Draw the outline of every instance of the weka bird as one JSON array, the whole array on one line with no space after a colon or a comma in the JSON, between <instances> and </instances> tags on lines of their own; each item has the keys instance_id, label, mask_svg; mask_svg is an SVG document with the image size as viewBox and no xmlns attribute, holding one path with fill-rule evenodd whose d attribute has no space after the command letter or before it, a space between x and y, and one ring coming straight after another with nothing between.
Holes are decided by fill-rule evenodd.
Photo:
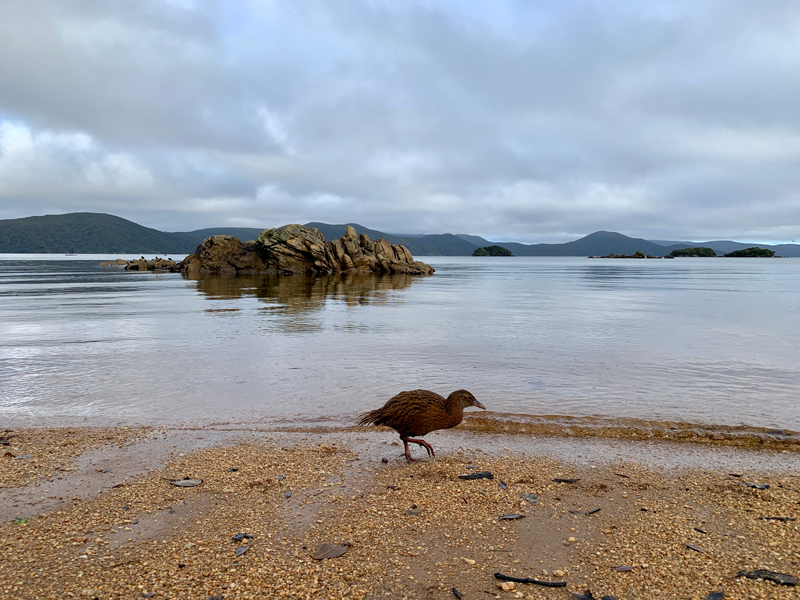
<instances>
[{"instance_id":1,"label":"weka bird","mask_svg":"<svg viewBox=\"0 0 800 600\"><path fill-rule=\"evenodd\" d=\"M472 406L486 410L484 406L469 392L463 389L452 392L446 399L438 394L425 390L404 391L391 398L383 407L358 415L358 425L381 425L391 427L397 431L404 445L404 456L408 462L414 462L409 449L409 442L417 444L425 448L429 456L435 456L433 449L425 440L412 438L412 436L423 436L434 430L452 428L462 422L464 408Z\"/></svg>"}]
</instances>

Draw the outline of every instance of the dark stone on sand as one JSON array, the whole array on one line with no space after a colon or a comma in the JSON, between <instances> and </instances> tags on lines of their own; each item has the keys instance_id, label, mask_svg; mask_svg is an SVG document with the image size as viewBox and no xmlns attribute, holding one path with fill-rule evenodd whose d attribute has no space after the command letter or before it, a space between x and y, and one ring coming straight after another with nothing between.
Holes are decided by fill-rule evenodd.
<instances>
[{"instance_id":1,"label":"dark stone on sand","mask_svg":"<svg viewBox=\"0 0 800 600\"><path fill-rule=\"evenodd\" d=\"M485 471L479 472L471 474L458 476L459 479L467 480L490 479L494 479L494 475L491 472Z\"/></svg>"},{"instance_id":2,"label":"dark stone on sand","mask_svg":"<svg viewBox=\"0 0 800 600\"><path fill-rule=\"evenodd\" d=\"M760 570L751 571L741 570L735 575L738 577L745 577L749 579L760 579L773 582L780 585L795 586L798 584L798 577L786 574L774 572L768 570L758 569Z\"/></svg>"},{"instance_id":3,"label":"dark stone on sand","mask_svg":"<svg viewBox=\"0 0 800 600\"><path fill-rule=\"evenodd\" d=\"M546 581L529 578L522 578L505 575L501 573L497 572L493 574L497 580L512 582L538 585L546 587L566 587L566 582L560 582Z\"/></svg>"},{"instance_id":4,"label":"dark stone on sand","mask_svg":"<svg viewBox=\"0 0 800 600\"><path fill-rule=\"evenodd\" d=\"M742 482L742 485L744 485L747 487L760 490L765 490L769 488L769 484L757 484L749 482Z\"/></svg>"}]
</instances>

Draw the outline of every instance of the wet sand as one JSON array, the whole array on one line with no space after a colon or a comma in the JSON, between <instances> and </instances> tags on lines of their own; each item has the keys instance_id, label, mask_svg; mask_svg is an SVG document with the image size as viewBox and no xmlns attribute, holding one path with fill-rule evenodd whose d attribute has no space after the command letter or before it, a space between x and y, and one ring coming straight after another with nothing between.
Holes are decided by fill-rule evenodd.
<instances>
[{"instance_id":1,"label":"wet sand","mask_svg":"<svg viewBox=\"0 0 800 600\"><path fill-rule=\"evenodd\" d=\"M24 429L10 432L0 451L31 458L2 457L0 476L0 543L3 549L0 589L1 598L289 598L450 599L454 588L466 598L571 598L568 592L631 598L703 598L721 590L726 598L797 598L798 588L735 576L741 570L765 569L797 576L800 572L800 453L703 444L570 438L472 431L466 426L428 436L437 451L437 460L406 465L395 433L384 429L292 431L260 430L244 424L197 428ZM567 583L559 589L521 583L502 590L493 573ZM311 558L323 543L350 544L341 557L318 561ZM179 488L168 481L187 477L204 480L198 487ZM492 472L495 479L463 480L458 477L482 471ZM231 539L237 532L254 536L237 543ZM522 518L498 520L514 513Z\"/></svg>"}]
</instances>

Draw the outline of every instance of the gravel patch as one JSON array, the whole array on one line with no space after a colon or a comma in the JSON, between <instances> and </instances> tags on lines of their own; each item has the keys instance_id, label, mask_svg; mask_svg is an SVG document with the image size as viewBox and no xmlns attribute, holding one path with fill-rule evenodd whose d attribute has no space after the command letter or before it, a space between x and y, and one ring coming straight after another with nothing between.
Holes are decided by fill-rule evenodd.
<instances>
[{"instance_id":1,"label":"gravel patch","mask_svg":"<svg viewBox=\"0 0 800 600\"><path fill-rule=\"evenodd\" d=\"M800 574L800 478L792 470L726 472L719 470L665 470L631 462L587 465L538 456L533 444L528 455L457 450L426 463L405 464L392 443L377 451L375 441L385 433L282 436L255 432L243 440L197 449L85 499L69 500L56 509L0 522L3 567L0 571L0 598L254 598L455 599L454 588L465 598L571 598L568 592L620 598L703 598L722 591L725 598L797 598L798 588L735 575L762 569L793 575ZM565 589L496 580L496 572L514 577L566 583ZM93 430L70 430L72 438L87 436L74 447L89 450L99 443ZM335 558L313 559L326 543L340 548ZM495 479L463 480L458 476L489 470ZM186 478L202 480L200 486L178 487L169 482Z\"/></svg>"}]
</instances>

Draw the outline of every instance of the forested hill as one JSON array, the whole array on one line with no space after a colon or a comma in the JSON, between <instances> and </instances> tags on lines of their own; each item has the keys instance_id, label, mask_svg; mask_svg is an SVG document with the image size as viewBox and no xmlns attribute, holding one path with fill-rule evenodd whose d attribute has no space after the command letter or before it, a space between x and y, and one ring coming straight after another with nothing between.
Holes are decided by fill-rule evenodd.
<instances>
[{"instance_id":1,"label":"forested hill","mask_svg":"<svg viewBox=\"0 0 800 600\"><path fill-rule=\"evenodd\" d=\"M596 256L612 254L633 254L639 250L647 255L662 256L670 252L667 248L646 240L637 238L632 238L616 232L599 231L574 241L560 244L534 244L530 245L506 242L497 242L497 244L508 249L516 256Z\"/></svg>"},{"instance_id":2,"label":"forested hill","mask_svg":"<svg viewBox=\"0 0 800 600\"><path fill-rule=\"evenodd\" d=\"M104 253L181 254L193 252L199 242L192 235L161 232L112 215L97 213L71 213L69 214L40 216L9 220L0 220L0 253Z\"/></svg>"},{"instance_id":3,"label":"forested hill","mask_svg":"<svg viewBox=\"0 0 800 600\"><path fill-rule=\"evenodd\" d=\"M203 240L213 235L233 235L244 241L255 239L262 230L258 228L217 227L185 232L164 232L142 226L117 216L97 213L73 213L6 220L0 220L0 253L159 254L191 254ZM598 256L612 254L630 255L638 251L656 256L664 256L677 249L705 245L720 254L754 245L730 241L673 243L666 245L613 232L599 231L574 241L560 244L523 244L511 242L491 241L473 235L434 234L402 237L350 223L358 233L366 233L371 239L384 238L391 243L405 245L414 256L471 256L477 248L495 245L503 246L517 256ZM345 234L347 224L331 224L312 222L305 225L320 229L328 241ZM772 246L760 245L775 251L780 256L800 256L800 244L788 244Z\"/></svg>"},{"instance_id":4,"label":"forested hill","mask_svg":"<svg viewBox=\"0 0 800 600\"><path fill-rule=\"evenodd\" d=\"M68 214L39 216L0 221L0 253L42 253L65 254L69 253L92 254L191 254L203 240L213 235L233 235L245 241L255 239L263 229L222 227L183 232L164 232L146 227L116 216L99 213L72 213Z\"/></svg>"}]
</instances>

